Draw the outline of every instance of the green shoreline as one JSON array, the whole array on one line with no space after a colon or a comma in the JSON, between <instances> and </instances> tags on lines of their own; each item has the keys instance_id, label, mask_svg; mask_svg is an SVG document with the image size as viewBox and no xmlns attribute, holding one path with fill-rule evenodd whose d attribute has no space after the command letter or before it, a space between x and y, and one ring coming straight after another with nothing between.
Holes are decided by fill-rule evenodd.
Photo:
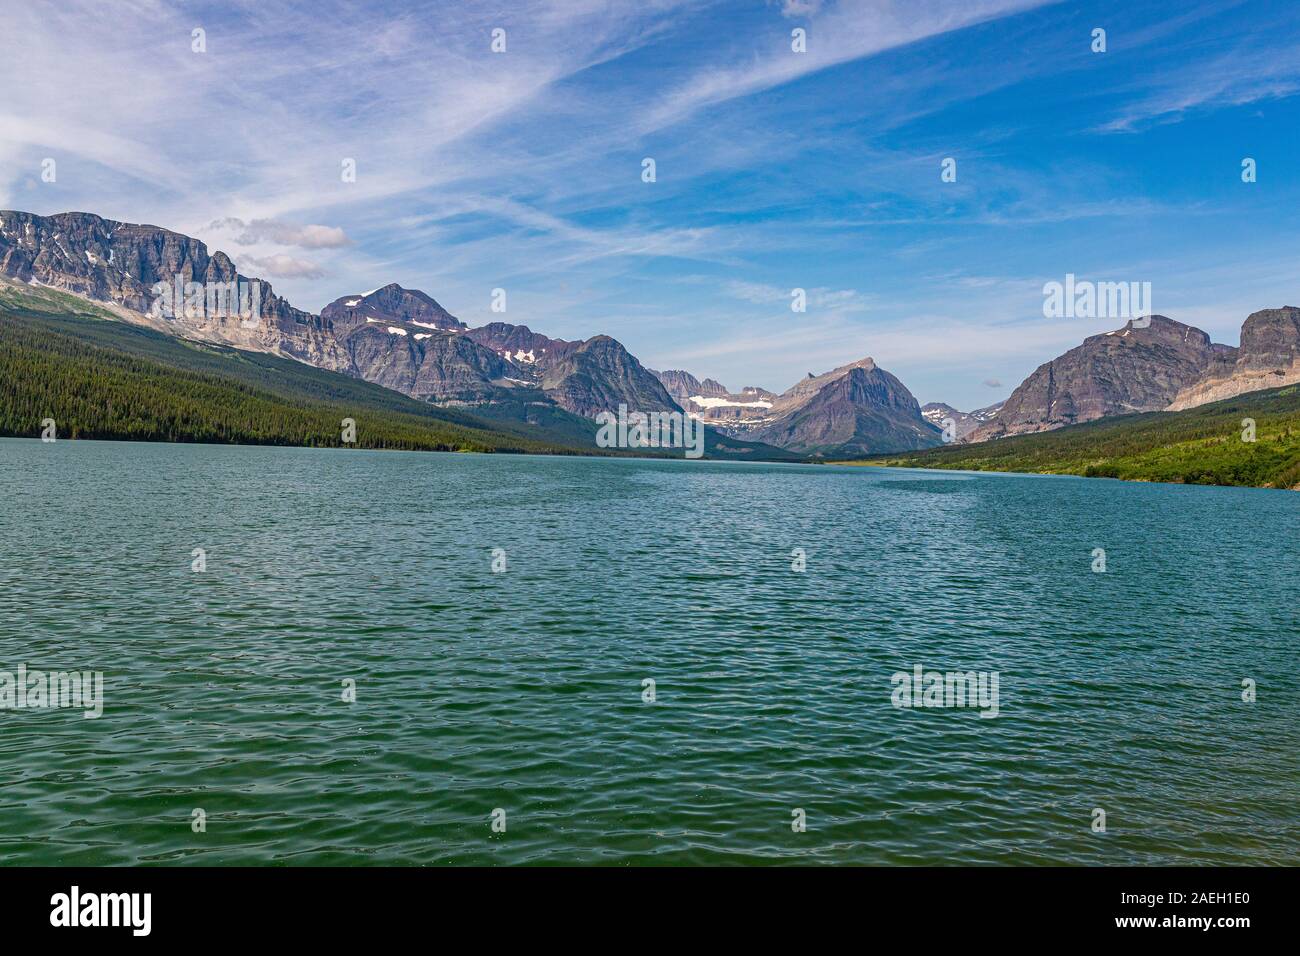
<instances>
[{"instance_id":1,"label":"green shoreline","mask_svg":"<svg viewBox=\"0 0 1300 956\"><path fill-rule=\"evenodd\" d=\"M57 439L329 448L672 459L673 453L596 447L597 423L554 406L521 399L481 408L430 404L369 382L271 354L188 340L122 321L111 312L62 291L0 283L0 437L42 438L44 420L53 419ZM803 461L801 456L758 442L739 442L706 428L704 457L712 460ZM343 422L355 421L355 440L344 441Z\"/></svg>"},{"instance_id":2,"label":"green shoreline","mask_svg":"<svg viewBox=\"0 0 1300 956\"><path fill-rule=\"evenodd\" d=\"M1250 487L1300 490L1300 386L1292 385L1249 393L1183 411L1141 413L1111 417L1049 431L973 444L957 444L915 453L892 454L837 462L833 464L1065 475L1166 483ZM1254 422L1254 441L1249 441L1246 419Z\"/></svg>"},{"instance_id":3,"label":"green shoreline","mask_svg":"<svg viewBox=\"0 0 1300 956\"><path fill-rule=\"evenodd\" d=\"M240 445L649 458L676 457L637 450L595 448L595 423L555 408L518 401L475 411L429 404L377 385L273 355L184 340L124 322L108 311L58 290L17 288L0 282L0 436L40 438L44 418L55 418L58 438ZM1153 412L1111 417L1049 431L985 442L827 462L831 464L1070 475L1140 481L1300 490L1300 386L1292 385L1243 395L1179 412ZM818 463L770 446L727 438L709 429L705 457L711 460ZM358 420L356 443L343 443L339 424L347 417ZM1254 441L1244 440L1247 420L1254 423Z\"/></svg>"}]
</instances>

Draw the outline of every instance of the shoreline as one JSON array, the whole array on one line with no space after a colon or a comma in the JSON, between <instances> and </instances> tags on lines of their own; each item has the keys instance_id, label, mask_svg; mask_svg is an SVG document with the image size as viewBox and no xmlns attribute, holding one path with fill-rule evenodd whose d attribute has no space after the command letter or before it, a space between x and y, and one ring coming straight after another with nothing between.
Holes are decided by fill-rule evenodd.
<instances>
[{"instance_id":1,"label":"shoreline","mask_svg":"<svg viewBox=\"0 0 1300 956\"><path fill-rule=\"evenodd\" d=\"M938 465L931 466L897 463L881 460L854 460L848 461L827 462L825 464L848 467L871 467L896 470L914 470L941 473L950 473L976 475L1013 475L1029 477L1060 477L1139 484L1168 485L1190 487L1244 488L1259 490L1293 492L1300 491L1300 485L1281 487L1269 484L1170 481L1156 478L1081 474L1067 471L1023 471L1011 469L945 467Z\"/></svg>"},{"instance_id":2,"label":"shoreline","mask_svg":"<svg viewBox=\"0 0 1300 956\"><path fill-rule=\"evenodd\" d=\"M688 459L683 456L638 454L630 452L585 451L581 450L546 452L502 450L401 448L355 445L311 445L270 442L259 443L218 441L160 441L149 439L114 438L98 436L59 437L53 442L46 442L37 436L0 433L0 442L9 440L51 444L66 442L91 443L99 442L120 445L183 446L295 449L346 452L355 451L433 455L443 454L494 457L532 457L536 458L662 461L691 461L733 464L793 465L799 466L829 464L807 460L751 459L730 459L705 455L698 459Z\"/></svg>"}]
</instances>

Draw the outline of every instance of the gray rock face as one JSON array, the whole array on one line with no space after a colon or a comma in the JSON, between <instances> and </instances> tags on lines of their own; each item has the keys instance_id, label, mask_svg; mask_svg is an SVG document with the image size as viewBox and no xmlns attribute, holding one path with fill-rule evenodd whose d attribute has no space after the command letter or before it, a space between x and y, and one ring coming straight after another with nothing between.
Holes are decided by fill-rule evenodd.
<instances>
[{"instance_id":1,"label":"gray rock face","mask_svg":"<svg viewBox=\"0 0 1300 956\"><path fill-rule=\"evenodd\" d=\"M211 257L202 243L185 236L151 226L120 223L80 212L44 217L16 211L0 211L0 273L24 281L35 281L91 298L114 301L136 311L148 312L155 297L150 289L159 281L170 283L177 275L185 281L229 281L237 276L233 264L223 253Z\"/></svg>"},{"instance_id":2,"label":"gray rock face","mask_svg":"<svg viewBox=\"0 0 1300 956\"><path fill-rule=\"evenodd\" d=\"M1234 352L1225 346L1201 379L1180 391L1170 406L1170 410L1178 410L1228 398L1248 392L1300 382L1300 308L1286 306L1281 308L1257 311L1248 317L1242 327L1239 349Z\"/></svg>"},{"instance_id":3,"label":"gray rock face","mask_svg":"<svg viewBox=\"0 0 1300 956\"><path fill-rule=\"evenodd\" d=\"M225 253L212 253L198 240L154 226L122 223L79 212L46 217L22 212L0 210L0 276L51 286L112 305L124 320L147 325L178 336L278 354L351 375L430 401L480 402L507 397L517 389L545 388L547 398L569 411L588 416L625 404L637 411L678 410L662 385L613 339L601 335L582 343L553 340L522 327L496 323L472 331L425 293L390 284L370 292L341 297L316 315L298 310L274 294L269 283L240 275ZM156 283L174 284L179 283L259 283L261 319L254 324L203 306L196 313L164 318L153 313Z\"/></svg>"},{"instance_id":4,"label":"gray rock face","mask_svg":"<svg viewBox=\"0 0 1300 956\"><path fill-rule=\"evenodd\" d=\"M350 364L349 371L358 377L424 400L450 402L486 402L523 383L523 373L513 364L464 336L466 326L425 293L391 284L368 293L345 296L326 306L321 313L345 348Z\"/></svg>"},{"instance_id":5,"label":"gray rock face","mask_svg":"<svg viewBox=\"0 0 1300 956\"><path fill-rule=\"evenodd\" d=\"M664 411L681 411L660 382L614 339L601 335L578 344L576 348L563 351L541 364L542 389L564 409L589 417L608 410L617 410L619 404L626 404L630 410L641 412Z\"/></svg>"},{"instance_id":6,"label":"gray rock face","mask_svg":"<svg viewBox=\"0 0 1300 956\"><path fill-rule=\"evenodd\" d=\"M951 419L955 425L955 437L959 439L964 438L981 425L992 419L1003 406L1004 402L999 402L968 413L960 411L945 403L929 403L921 407L922 416L933 425L942 430L946 420Z\"/></svg>"},{"instance_id":7,"label":"gray rock face","mask_svg":"<svg viewBox=\"0 0 1300 956\"><path fill-rule=\"evenodd\" d=\"M497 322L466 333L469 338L513 362L553 400L564 409L590 418L603 411L617 411L619 404L626 404L630 412L681 411L654 374L647 370L616 340L602 335L583 341L555 340L524 327Z\"/></svg>"},{"instance_id":8,"label":"gray rock face","mask_svg":"<svg viewBox=\"0 0 1300 956\"><path fill-rule=\"evenodd\" d=\"M503 390L519 384L518 371L513 365L459 333L447 331L411 331L412 327L367 324L357 328L346 337L345 341L352 364L359 377L417 398L435 401L475 402L500 397ZM390 331L402 327L402 332Z\"/></svg>"},{"instance_id":9,"label":"gray rock face","mask_svg":"<svg viewBox=\"0 0 1300 956\"><path fill-rule=\"evenodd\" d=\"M85 213L68 213L47 217L7 210L0 212L0 274L26 282L34 282L122 307L126 318L184 337L233 345L250 350L275 352L336 371L345 371L348 363L328 323L318 316L292 308L285 299L275 295L270 283L240 275L229 258L220 252L210 255L202 242L155 226L121 223ZM153 290L161 282L174 289L177 280L214 285L257 282L260 295L260 321L252 325L204 300L197 313L162 317L150 314L159 298Z\"/></svg>"},{"instance_id":10,"label":"gray rock face","mask_svg":"<svg viewBox=\"0 0 1300 956\"><path fill-rule=\"evenodd\" d=\"M1087 338L1082 345L1039 367L1016 389L993 418L970 433L969 441L980 441L1011 435L1043 431L1112 415L1167 409L1180 391L1204 377L1206 371L1236 351L1228 347L1211 343L1205 332L1159 315L1150 317L1150 327L1139 328L1131 320L1121 329Z\"/></svg>"},{"instance_id":11,"label":"gray rock face","mask_svg":"<svg viewBox=\"0 0 1300 956\"><path fill-rule=\"evenodd\" d=\"M561 356L569 353L579 347L582 343L553 339L525 327L502 322L495 322L467 332L468 337L488 349L522 366L533 367L537 370L558 360Z\"/></svg>"},{"instance_id":12,"label":"gray rock face","mask_svg":"<svg viewBox=\"0 0 1300 956\"><path fill-rule=\"evenodd\" d=\"M394 283L371 292L342 297L323 308L320 316L338 328L350 328L365 324L407 323L431 329L466 330L466 326L425 293L417 290L407 290Z\"/></svg>"},{"instance_id":13,"label":"gray rock face","mask_svg":"<svg viewBox=\"0 0 1300 956\"><path fill-rule=\"evenodd\" d=\"M677 370L661 372L651 370L651 374L659 379L676 402L692 415L723 429L725 433L735 436L747 427L755 425L769 417L771 407L777 396L768 390L748 385L739 393L731 393L725 386L713 379L699 380L688 372Z\"/></svg>"},{"instance_id":14,"label":"gray rock face","mask_svg":"<svg viewBox=\"0 0 1300 956\"><path fill-rule=\"evenodd\" d=\"M888 453L931 447L941 442L940 432L922 417L918 402L897 377L876 366L869 357L826 373L803 379L776 399L771 410L773 420L745 433L761 441L814 457L846 457Z\"/></svg>"},{"instance_id":15,"label":"gray rock face","mask_svg":"<svg viewBox=\"0 0 1300 956\"><path fill-rule=\"evenodd\" d=\"M1271 370L1291 366L1300 354L1300 308L1286 306L1281 308L1261 310L1251 314L1243 324L1236 366L1241 370Z\"/></svg>"},{"instance_id":16,"label":"gray rock face","mask_svg":"<svg viewBox=\"0 0 1300 956\"><path fill-rule=\"evenodd\" d=\"M728 390L720 383L712 379L706 379L702 382L688 372L680 370L670 370L662 372L650 370L653 375L658 378L672 397L680 404L684 404L693 396L724 398L728 397Z\"/></svg>"},{"instance_id":17,"label":"gray rock face","mask_svg":"<svg viewBox=\"0 0 1300 956\"><path fill-rule=\"evenodd\" d=\"M914 397L897 378L877 366L869 357L820 375L810 374L780 395L759 387L747 386L738 393L729 392L718 382L715 390L686 371L655 372L688 412L733 438L761 442L809 456L842 458L932 447L940 442L940 430L925 420Z\"/></svg>"}]
</instances>

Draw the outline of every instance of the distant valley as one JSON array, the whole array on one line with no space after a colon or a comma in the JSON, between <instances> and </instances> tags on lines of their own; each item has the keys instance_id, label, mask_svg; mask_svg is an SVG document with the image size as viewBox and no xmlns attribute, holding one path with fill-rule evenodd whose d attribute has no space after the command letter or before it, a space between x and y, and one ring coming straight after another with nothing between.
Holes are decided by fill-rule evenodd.
<instances>
[{"instance_id":1,"label":"distant valley","mask_svg":"<svg viewBox=\"0 0 1300 956\"><path fill-rule=\"evenodd\" d=\"M922 407L922 416L937 428L944 429L950 419L953 423L953 432L957 440L963 439L983 424L993 419L1003 406L1004 402L999 402L971 412L962 412L945 403L928 403Z\"/></svg>"},{"instance_id":2,"label":"distant valley","mask_svg":"<svg viewBox=\"0 0 1300 956\"><path fill-rule=\"evenodd\" d=\"M622 405L636 412L684 412L705 421L719 437L713 446L751 459L825 457L926 448L939 442L939 431L925 421L914 398L898 380L867 359L806 379L779 396L756 388L742 393L734 404L719 384L700 385L702 401L692 401L681 386L694 380L663 373L678 398L616 340L604 334L579 341L557 340L524 326L501 322L470 329L426 293L392 284L339 297L317 315L294 308L265 282L239 274L230 258L187 236L154 226L117 222L81 212L45 217L18 211L0 211L0 278L67 292L107 306L119 319L182 338L280 356L370 382L437 406L461 408L493 418L504 409L546 409L588 420ZM258 283L262 315L256 324L208 307L204 300L174 316L155 315L153 289L159 282L169 287L177 278L206 286ZM761 414L751 423L731 413L738 404Z\"/></svg>"},{"instance_id":3,"label":"distant valley","mask_svg":"<svg viewBox=\"0 0 1300 956\"><path fill-rule=\"evenodd\" d=\"M486 428L527 426L539 440L587 450L596 414L623 406L637 412L681 412L705 423L717 452L742 458L831 460L921 451L950 442L970 444L1042 432L1132 413L1183 410L1242 394L1300 382L1300 308L1265 309L1246 318L1239 348L1213 343L1203 331L1161 315L1086 339L1081 345L1040 366L1002 402L965 413L939 401L921 407L903 383L868 356L820 373L812 372L780 393L749 383L735 390L682 369L649 370L617 340L601 333L582 340L559 340L524 326L497 321L472 329L426 293L392 283L339 297L315 315L295 308L261 280L241 275L230 258L187 236L154 226L117 222L82 212L44 216L0 210L0 279L17 288L50 289L94 303L117 320L185 340L280 357L377 385L433 407L461 411ZM213 286L255 282L260 290L260 320L252 323L204 304L174 316L157 315L155 286L179 281Z\"/></svg>"},{"instance_id":4,"label":"distant valley","mask_svg":"<svg viewBox=\"0 0 1300 956\"><path fill-rule=\"evenodd\" d=\"M656 373L683 406L731 436L755 439L815 458L927 448L941 443L941 431L923 416L917 401L897 378L880 368L869 357L817 376L812 373L779 395L755 386L747 386L733 395L712 379L702 383L683 370Z\"/></svg>"}]
</instances>

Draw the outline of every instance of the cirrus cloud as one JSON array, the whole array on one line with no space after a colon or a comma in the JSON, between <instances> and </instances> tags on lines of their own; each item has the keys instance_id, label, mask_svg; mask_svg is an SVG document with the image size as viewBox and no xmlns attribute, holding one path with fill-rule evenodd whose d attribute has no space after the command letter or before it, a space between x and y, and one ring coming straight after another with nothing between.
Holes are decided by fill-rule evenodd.
<instances>
[{"instance_id":1,"label":"cirrus cloud","mask_svg":"<svg viewBox=\"0 0 1300 956\"><path fill-rule=\"evenodd\" d=\"M239 258L239 269L240 273L248 271L255 272L274 278L323 278L327 273L317 264L281 253L262 257L244 256Z\"/></svg>"},{"instance_id":2,"label":"cirrus cloud","mask_svg":"<svg viewBox=\"0 0 1300 956\"><path fill-rule=\"evenodd\" d=\"M341 228L315 224L300 225L276 219L256 219L246 222L240 219L231 217L214 221L209 225L208 229L229 230L238 232L233 241L241 245L251 245L261 242L315 249L337 248L353 244Z\"/></svg>"}]
</instances>

